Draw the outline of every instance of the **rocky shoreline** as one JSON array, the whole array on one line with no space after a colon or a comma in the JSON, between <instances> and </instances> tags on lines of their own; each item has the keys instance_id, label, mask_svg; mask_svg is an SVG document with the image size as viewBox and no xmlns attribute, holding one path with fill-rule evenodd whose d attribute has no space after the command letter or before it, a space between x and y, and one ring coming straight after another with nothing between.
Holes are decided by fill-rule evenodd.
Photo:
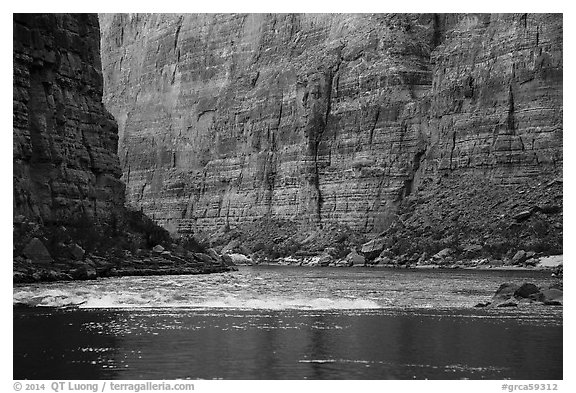
<instances>
[{"instance_id":1,"label":"rocky shoreline","mask_svg":"<svg viewBox=\"0 0 576 393\"><path fill-rule=\"evenodd\" d=\"M91 224L81 228L66 226L50 228L18 216L14 222L13 265L13 284L41 282L82 280L90 280L102 277L201 274L228 272L236 269L230 258L224 258L211 248L205 248L192 241L175 241L161 228L152 223L150 219L142 215L128 212L121 230L114 231L110 228Z\"/></svg>"},{"instance_id":2,"label":"rocky shoreline","mask_svg":"<svg viewBox=\"0 0 576 393\"><path fill-rule=\"evenodd\" d=\"M257 255L248 256L240 253L224 253L222 257L238 266L264 265L287 266L320 267L359 267L382 268L423 269L463 269L486 270L543 270L550 271L552 275L562 277L563 271L563 255L546 256L533 254L530 259L503 260L491 258L481 258L457 260L453 258L446 259L436 257L421 259L413 263L401 257L395 258L381 257L370 260L361 252L353 251L343 258L337 258L331 255L329 251L313 256L293 256L278 258L261 257Z\"/></svg>"},{"instance_id":3,"label":"rocky shoreline","mask_svg":"<svg viewBox=\"0 0 576 393\"><path fill-rule=\"evenodd\" d=\"M209 254L188 252L181 250L164 250L160 245L157 249L162 251L148 250L141 250L135 255L126 250L123 257L109 255L105 257L89 254L78 260L71 259L50 263L44 263L19 256L14 259L13 283L25 283L59 281L88 280L106 277L129 276L178 275L186 274L190 275L226 272L236 270L234 266L226 263L224 259L214 253Z\"/></svg>"},{"instance_id":4,"label":"rocky shoreline","mask_svg":"<svg viewBox=\"0 0 576 393\"><path fill-rule=\"evenodd\" d=\"M520 285L513 283L503 283L496 291L491 300L476 304L474 307L479 308L491 308L496 307L500 308L513 307L518 307L525 304L538 304L550 306L563 306L563 282L559 281L546 287L540 287L532 283L524 283Z\"/></svg>"},{"instance_id":5,"label":"rocky shoreline","mask_svg":"<svg viewBox=\"0 0 576 393\"><path fill-rule=\"evenodd\" d=\"M126 228L137 227L140 233L125 229L116 237L106 237L101 230L83 241L69 229L62 227L52 231L25 220L15 224L15 242L13 264L13 283L24 283L97 279L101 277L200 274L225 272L237 270L236 266L264 265L314 267L357 267L410 269L548 270L553 276L561 278L563 274L563 255L548 256L542 253L521 250L508 253L503 257L466 258L455 250L446 248L430 256L426 254L396 255L378 238L360 245L349 242L332 246L325 242L314 250L300 250L283 257L276 257L260 252L251 252L240 242L233 240L223 247L213 246L210 242L202 244L192 237L184 241L175 241L153 224L143 230L141 221L148 222L146 217L139 217L136 226L134 222ZM89 243L100 236L100 242ZM85 250L91 244L91 250Z\"/></svg>"}]
</instances>

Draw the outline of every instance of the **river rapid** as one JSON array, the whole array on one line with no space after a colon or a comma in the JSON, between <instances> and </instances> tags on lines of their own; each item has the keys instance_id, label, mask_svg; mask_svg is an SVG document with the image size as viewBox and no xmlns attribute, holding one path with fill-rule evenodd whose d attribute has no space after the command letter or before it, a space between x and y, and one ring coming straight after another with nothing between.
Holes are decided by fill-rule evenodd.
<instances>
[{"instance_id":1,"label":"river rapid","mask_svg":"<svg viewBox=\"0 0 576 393\"><path fill-rule=\"evenodd\" d=\"M554 282L548 272L491 270L414 270L363 268L320 268L256 266L242 267L236 272L209 275L122 277L83 281L17 285L13 290L14 316L14 379L389 379L562 379L562 306L524 305L511 309L475 309L473 305L489 299L502 282L532 282L542 286Z\"/></svg>"}]
</instances>

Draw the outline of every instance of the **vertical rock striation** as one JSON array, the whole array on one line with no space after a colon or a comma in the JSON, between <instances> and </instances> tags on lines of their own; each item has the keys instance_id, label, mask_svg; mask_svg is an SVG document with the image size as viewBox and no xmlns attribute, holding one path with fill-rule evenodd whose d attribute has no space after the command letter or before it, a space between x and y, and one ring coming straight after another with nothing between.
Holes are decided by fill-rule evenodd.
<instances>
[{"instance_id":1,"label":"vertical rock striation","mask_svg":"<svg viewBox=\"0 0 576 393\"><path fill-rule=\"evenodd\" d=\"M238 225L266 216L296 221L307 226L341 223L361 232L378 234L398 222L415 233L438 228L440 238L452 230L473 233L474 241L483 242L489 226L495 232L521 210L561 205L562 186L547 190L548 181L562 178L562 15L529 14L481 15L384 14L376 15L311 14L295 15L105 15L101 15L105 103L119 122L120 154L129 203L138 206L169 230L180 233ZM553 224L552 237L561 238L561 213Z\"/></svg>"},{"instance_id":2,"label":"vertical rock striation","mask_svg":"<svg viewBox=\"0 0 576 393\"><path fill-rule=\"evenodd\" d=\"M21 215L44 224L74 224L86 218L99 222L108 222L113 212L124 205L124 184L120 181L121 173L117 152L117 125L102 103L102 81L99 26L97 16L84 14L15 14L13 20L13 115L13 216Z\"/></svg>"},{"instance_id":3,"label":"vertical rock striation","mask_svg":"<svg viewBox=\"0 0 576 393\"><path fill-rule=\"evenodd\" d=\"M407 192L417 188L417 194L402 207L401 232L398 238L407 236L421 244L435 244L430 251L451 247L467 250L483 248L493 254L519 248L561 253L562 241L563 85L563 61L562 14L530 14L479 15L460 15L452 26L448 28L440 45L432 52L431 59L433 80L430 92L407 111L407 122L426 138L425 148L415 158L414 179L407 183Z\"/></svg>"},{"instance_id":4,"label":"vertical rock striation","mask_svg":"<svg viewBox=\"0 0 576 393\"><path fill-rule=\"evenodd\" d=\"M128 201L142 208L166 227L181 232L242 223L266 215L313 224L340 222L363 231L380 230L388 224L401 195L420 136L406 128L401 116L405 106L425 94L431 85L430 53L435 35L435 17L428 15L101 15L106 105L119 121L120 137L120 156L127 185Z\"/></svg>"}]
</instances>

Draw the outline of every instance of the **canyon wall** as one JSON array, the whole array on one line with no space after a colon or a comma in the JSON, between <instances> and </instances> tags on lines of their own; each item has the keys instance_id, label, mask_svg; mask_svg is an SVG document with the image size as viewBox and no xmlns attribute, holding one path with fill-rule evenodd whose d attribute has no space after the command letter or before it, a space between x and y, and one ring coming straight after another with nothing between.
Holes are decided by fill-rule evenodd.
<instances>
[{"instance_id":1,"label":"canyon wall","mask_svg":"<svg viewBox=\"0 0 576 393\"><path fill-rule=\"evenodd\" d=\"M45 224L73 224L87 218L100 222L109 221L113 212L123 206L125 188L120 179L121 173L117 152L117 125L102 103L103 84L100 57L100 37L98 17L94 14L13 14L13 213Z\"/></svg>"},{"instance_id":2,"label":"canyon wall","mask_svg":"<svg viewBox=\"0 0 576 393\"><path fill-rule=\"evenodd\" d=\"M127 190L127 202L141 209L170 231L182 233L238 226L262 217L284 218L313 228L338 222L363 233L379 234L399 222L415 231L446 228L461 231L463 225L482 242L488 223L506 231L512 219L527 208L532 213L556 214L552 234L562 241L562 119L562 15L528 14L425 14L346 15L342 14L168 15L100 14L105 105L119 122L119 154Z\"/></svg>"}]
</instances>

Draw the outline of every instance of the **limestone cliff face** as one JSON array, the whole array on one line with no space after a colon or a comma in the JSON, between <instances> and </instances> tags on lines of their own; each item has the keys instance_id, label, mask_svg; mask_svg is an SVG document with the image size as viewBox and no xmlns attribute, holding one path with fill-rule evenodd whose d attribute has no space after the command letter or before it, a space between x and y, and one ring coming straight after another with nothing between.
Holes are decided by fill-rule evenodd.
<instances>
[{"instance_id":1,"label":"limestone cliff face","mask_svg":"<svg viewBox=\"0 0 576 393\"><path fill-rule=\"evenodd\" d=\"M48 224L73 224L86 217L105 222L124 201L124 185L120 180L121 172L117 155L117 124L102 104L102 80L98 15L76 14L15 14L13 20L13 63L14 67L13 112L13 190L14 216L19 215Z\"/></svg>"},{"instance_id":2,"label":"limestone cliff face","mask_svg":"<svg viewBox=\"0 0 576 393\"><path fill-rule=\"evenodd\" d=\"M366 233L382 232L395 222L402 201L419 194L428 210L411 210L411 223L425 227L448 220L435 208L450 208L441 204L451 199L472 213L465 218L473 221L479 207L471 205L475 198L491 196L485 190L520 201L507 214L524 207L522 186L543 191L542 180L562 177L562 15L519 14L497 15L266 15L100 15L106 106L119 122L120 154L129 203L140 207L168 229L177 232L237 225L266 215L313 225L339 222Z\"/></svg>"}]
</instances>

